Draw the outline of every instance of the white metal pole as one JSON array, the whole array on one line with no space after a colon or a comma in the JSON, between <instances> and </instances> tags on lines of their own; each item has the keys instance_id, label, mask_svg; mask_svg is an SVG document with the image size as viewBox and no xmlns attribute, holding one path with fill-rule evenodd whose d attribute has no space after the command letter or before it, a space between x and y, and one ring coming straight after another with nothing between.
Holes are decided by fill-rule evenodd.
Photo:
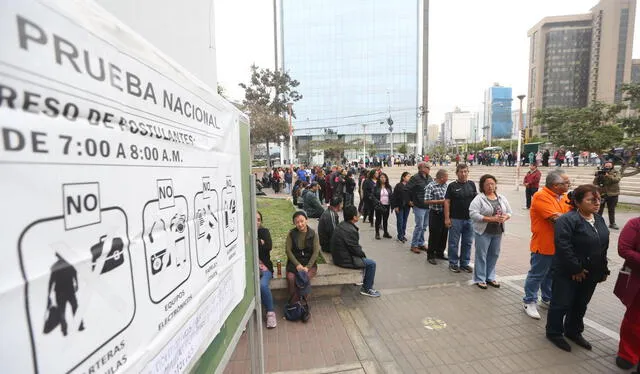
<instances>
[{"instance_id":1,"label":"white metal pole","mask_svg":"<svg viewBox=\"0 0 640 374\"><path fill-rule=\"evenodd\" d=\"M294 160L293 153L293 137L292 116L292 104L290 103L286 106L288 106L289 122L289 163L291 168L291 172L293 172L293 158Z\"/></svg>"},{"instance_id":2,"label":"white metal pole","mask_svg":"<svg viewBox=\"0 0 640 374\"><path fill-rule=\"evenodd\" d=\"M519 122L518 127L518 134L517 153L516 178L515 183L516 191L519 191L520 181L520 173L521 155L522 139L521 134L523 118L523 100L525 97L525 95L519 95L518 98L520 102L519 104L520 110Z\"/></svg>"}]
</instances>

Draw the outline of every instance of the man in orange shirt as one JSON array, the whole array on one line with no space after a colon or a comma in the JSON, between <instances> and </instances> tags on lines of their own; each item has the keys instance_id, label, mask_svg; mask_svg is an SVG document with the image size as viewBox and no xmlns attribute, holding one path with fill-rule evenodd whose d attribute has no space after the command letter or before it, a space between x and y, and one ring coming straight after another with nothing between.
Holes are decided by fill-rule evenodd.
<instances>
[{"instance_id":1,"label":"man in orange shirt","mask_svg":"<svg viewBox=\"0 0 640 374\"><path fill-rule=\"evenodd\" d=\"M530 243L531 257L530 262L531 266L524 284L525 294L523 300L525 313L532 318L541 319L537 309L538 289L541 289L542 297L542 305L548 307L552 296L551 292L552 278L550 272L553 256L555 252L554 239L554 224L557 218L571 209L568 203L567 192L570 185L569 176L561 169L551 170L547 175L544 188L533 196L530 212L532 238Z\"/></svg>"}]
</instances>

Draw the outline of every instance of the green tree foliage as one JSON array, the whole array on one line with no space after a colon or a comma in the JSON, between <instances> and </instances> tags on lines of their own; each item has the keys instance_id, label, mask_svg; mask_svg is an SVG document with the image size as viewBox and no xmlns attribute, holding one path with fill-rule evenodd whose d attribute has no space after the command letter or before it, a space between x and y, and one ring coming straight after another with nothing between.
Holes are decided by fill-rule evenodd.
<instances>
[{"instance_id":1,"label":"green tree foliage","mask_svg":"<svg viewBox=\"0 0 640 374\"><path fill-rule=\"evenodd\" d=\"M397 153L406 155L408 151L407 145L405 143L401 143L397 148Z\"/></svg>"},{"instance_id":2,"label":"green tree foliage","mask_svg":"<svg viewBox=\"0 0 640 374\"><path fill-rule=\"evenodd\" d=\"M289 132L287 120L281 116L288 112L287 103L299 101L303 96L295 89L300 83L296 80L291 78L287 72L262 69L252 64L249 84L242 83L238 85L245 90L245 96L242 102L242 110L249 114L251 125L251 144L266 143L268 156L270 159L270 143L279 141L280 136L287 137Z\"/></svg>"},{"instance_id":3,"label":"green tree foliage","mask_svg":"<svg viewBox=\"0 0 640 374\"><path fill-rule=\"evenodd\" d=\"M344 151L352 149L358 149L361 145L361 141L356 140L349 142L345 142L341 139L327 139L325 140L316 140L311 142L311 148L315 150L320 150L324 151L324 155L325 159L337 160L341 160L344 156Z\"/></svg>"},{"instance_id":4,"label":"green tree foliage","mask_svg":"<svg viewBox=\"0 0 640 374\"><path fill-rule=\"evenodd\" d=\"M270 160L270 143L278 142L281 135L284 137L288 136L288 123L286 119L270 112L268 108L261 106L253 106L246 110L250 117L250 140L251 144L266 143L268 159Z\"/></svg>"},{"instance_id":5,"label":"green tree foliage","mask_svg":"<svg viewBox=\"0 0 640 374\"><path fill-rule=\"evenodd\" d=\"M632 146L640 146L640 84L636 83L629 84L623 84L622 89L624 96L624 100L627 104L630 110L626 112L627 115L623 116L620 121L620 125L627 137L624 142Z\"/></svg>"},{"instance_id":6,"label":"green tree foliage","mask_svg":"<svg viewBox=\"0 0 640 374\"><path fill-rule=\"evenodd\" d=\"M286 72L279 70L273 71L269 69L264 69L252 64L249 84L241 83L238 85L245 90L245 97L242 104L246 107L258 106L267 108L270 112L278 116L288 113L287 102L296 102L302 99L302 95L296 90L300 83L294 79ZM292 109L293 118L296 118L294 110Z\"/></svg>"},{"instance_id":7,"label":"green tree foliage","mask_svg":"<svg viewBox=\"0 0 640 374\"><path fill-rule=\"evenodd\" d=\"M550 141L557 146L573 147L579 150L600 152L618 144L622 141L624 133L619 124L618 114L626 107L620 104L612 105L596 102L587 107L581 108L547 108L539 110L535 113L535 120L536 124L546 125Z\"/></svg>"}]
</instances>

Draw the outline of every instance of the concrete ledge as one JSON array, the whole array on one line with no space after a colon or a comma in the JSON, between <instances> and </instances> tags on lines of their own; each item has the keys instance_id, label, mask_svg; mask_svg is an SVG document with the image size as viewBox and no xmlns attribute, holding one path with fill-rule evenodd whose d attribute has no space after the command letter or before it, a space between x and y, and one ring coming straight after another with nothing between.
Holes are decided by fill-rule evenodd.
<instances>
[{"instance_id":1,"label":"concrete ledge","mask_svg":"<svg viewBox=\"0 0 640 374\"><path fill-rule=\"evenodd\" d=\"M316 277L311 280L312 290L313 297L326 296L340 296L343 285L352 286L356 283L362 281L362 269L350 269L342 268L329 263L325 264L318 264L318 271ZM270 283L270 287L273 295L276 299L282 300L288 298L287 290L286 275L283 268L283 278L273 278ZM322 255L326 258L332 256L325 254Z\"/></svg>"}]
</instances>

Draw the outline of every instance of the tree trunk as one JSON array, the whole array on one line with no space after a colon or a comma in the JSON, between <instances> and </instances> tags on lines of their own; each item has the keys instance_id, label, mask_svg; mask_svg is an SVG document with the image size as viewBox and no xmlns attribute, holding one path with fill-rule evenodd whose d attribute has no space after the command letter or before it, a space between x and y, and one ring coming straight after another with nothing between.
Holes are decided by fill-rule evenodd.
<instances>
[{"instance_id":1,"label":"tree trunk","mask_svg":"<svg viewBox=\"0 0 640 374\"><path fill-rule=\"evenodd\" d=\"M266 143L267 153L267 167L271 168L271 160L270 149L269 142L267 139Z\"/></svg>"}]
</instances>

